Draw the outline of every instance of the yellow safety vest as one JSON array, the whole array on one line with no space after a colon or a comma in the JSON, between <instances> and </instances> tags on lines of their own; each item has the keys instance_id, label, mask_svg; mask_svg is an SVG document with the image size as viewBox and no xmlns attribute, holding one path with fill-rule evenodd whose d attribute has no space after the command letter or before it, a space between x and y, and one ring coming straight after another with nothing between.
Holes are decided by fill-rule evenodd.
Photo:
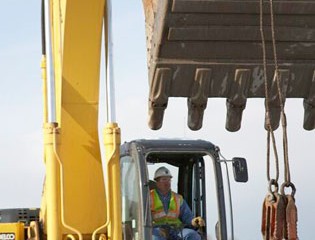
<instances>
[{"instance_id":1,"label":"yellow safety vest","mask_svg":"<svg viewBox=\"0 0 315 240\"><path fill-rule=\"evenodd\" d=\"M182 223L179 219L180 211L180 207L182 203L183 199L181 195L174 193L176 192L171 192L171 197L167 214L164 210L163 204L159 197L158 192L154 189L150 191L151 203L151 212L154 226L155 225L159 225L170 224L179 225Z\"/></svg>"}]
</instances>

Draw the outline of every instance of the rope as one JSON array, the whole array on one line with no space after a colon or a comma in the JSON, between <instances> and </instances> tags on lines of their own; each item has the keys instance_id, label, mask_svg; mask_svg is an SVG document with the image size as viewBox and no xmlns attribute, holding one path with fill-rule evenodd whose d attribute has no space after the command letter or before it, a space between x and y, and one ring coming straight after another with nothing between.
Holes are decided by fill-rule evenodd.
<instances>
[{"instance_id":1,"label":"rope","mask_svg":"<svg viewBox=\"0 0 315 240\"><path fill-rule=\"evenodd\" d=\"M272 130L270 117L269 98L267 70L266 52L265 39L263 27L263 0L260 0L260 30L262 43L263 61L263 67L264 71L263 72L264 77L265 97L266 116L267 144L267 178L269 182L271 181L270 172L270 134L272 138L272 140L274 153L275 157L276 175L275 179L277 183L279 176L279 160L277 152L276 142L274 134L274 131Z\"/></svg>"},{"instance_id":2,"label":"rope","mask_svg":"<svg viewBox=\"0 0 315 240\"><path fill-rule=\"evenodd\" d=\"M272 42L273 50L276 80L279 99L280 106L281 110L281 121L283 133L283 144L284 164L285 169L284 174L285 178L285 182L289 183L291 181L289 164L288 153L288 145L287 130L287 126L286 115L284 111L284 102L280 85L280 80L278 76L278 68L277 53L275 37L275 30L274 17L273 0L270 0L270 16L271 24Z\"/></svg>"},{"instance_id":3,"label":"rope","mask_svg":"<svg viewBox=\"0 0 315 240\"><path fill-rule=\"evenodd\" d=\"M271 131L267 131L267 141L268 145L267 150L267 179L270 183L271 179L270 174L270 135L272 138L272 142L274 151L275 164L276 170L276 174L274 180L276 180L277 183L279 179L279 161L278 152L277 150L275 137L274 132L272 129Z\"/></svg>"}]
</instances>

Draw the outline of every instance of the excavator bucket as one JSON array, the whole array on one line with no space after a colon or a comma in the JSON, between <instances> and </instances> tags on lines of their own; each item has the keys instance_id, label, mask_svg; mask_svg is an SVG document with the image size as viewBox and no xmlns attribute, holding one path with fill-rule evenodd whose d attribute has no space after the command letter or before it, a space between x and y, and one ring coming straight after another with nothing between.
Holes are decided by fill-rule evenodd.
<instances>
[{"instance_id":1,"label":"excavator bucket","mask_svg":"<svg viewBox=\"0 0 315 240\"><path fill-rule=\"evenodd\" d=\"M272 129L276 129L279 125L280 113L280 103L276 80L276 71L279 80L283 104L286 98L304 98L304 128L312 131L315 126L315 1L307 1L277 0L271 1L261 0L143 0L146 25L147 55L150 91L149 96L149 125L151 129L158 129L162 126L164 111L166 109L169 97L186 97L188 104L188 125L191 130L199 130L202 126L203 114L207 104L208 98L226 98L227 113L226 124L226 129L230 131L238 131L241 126L242 113L246 106L247 98L265 98L269 105ZM268 94L266 99L265 88L264 73L267 78ZM265 45L265 56L262 52ZM264 36L262 39L261 28Z\"/></svg>"}]
</instances>

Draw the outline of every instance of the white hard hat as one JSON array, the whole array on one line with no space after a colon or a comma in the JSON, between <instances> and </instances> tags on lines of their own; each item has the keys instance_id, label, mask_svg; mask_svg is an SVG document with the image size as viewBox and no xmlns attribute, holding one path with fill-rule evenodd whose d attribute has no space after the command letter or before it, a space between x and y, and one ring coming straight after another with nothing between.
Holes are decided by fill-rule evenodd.
<instances>
[{"instance_id":1,"label":"white hard hat","mask_svg":"<svg viewBox=\"0 0 315 240\"><path fill-rule=\"evenodd\" d=\"M155 180L160 177L168 177L172 178L172 175L170 171L165 167L162 167L158 168L155 172L154 176L154 180Z\"/></svg>"}]
</instances>

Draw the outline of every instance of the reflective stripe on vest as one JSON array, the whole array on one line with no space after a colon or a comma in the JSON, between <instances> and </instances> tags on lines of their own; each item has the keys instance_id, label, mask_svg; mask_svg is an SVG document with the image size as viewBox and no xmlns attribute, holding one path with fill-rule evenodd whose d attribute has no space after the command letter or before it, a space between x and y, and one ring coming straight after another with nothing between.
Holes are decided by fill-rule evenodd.
<instances>
[{"instance_id":1,"label":"reflective stripe on vest","mask_svg":"<svg viewBox=\"0 0 315 240\"><path fill-rule=\"evenodd\" d=\"M179 219L180 212L180 208L182 201L182 196L173 192L171 192L171 197L167 213L164 210L163 204L156 190L154 189L155 190L151 190L150 194L151 198L151 211L154 224L174 224L178 225L182 223Z\"/></svg>"}]
</instances>

